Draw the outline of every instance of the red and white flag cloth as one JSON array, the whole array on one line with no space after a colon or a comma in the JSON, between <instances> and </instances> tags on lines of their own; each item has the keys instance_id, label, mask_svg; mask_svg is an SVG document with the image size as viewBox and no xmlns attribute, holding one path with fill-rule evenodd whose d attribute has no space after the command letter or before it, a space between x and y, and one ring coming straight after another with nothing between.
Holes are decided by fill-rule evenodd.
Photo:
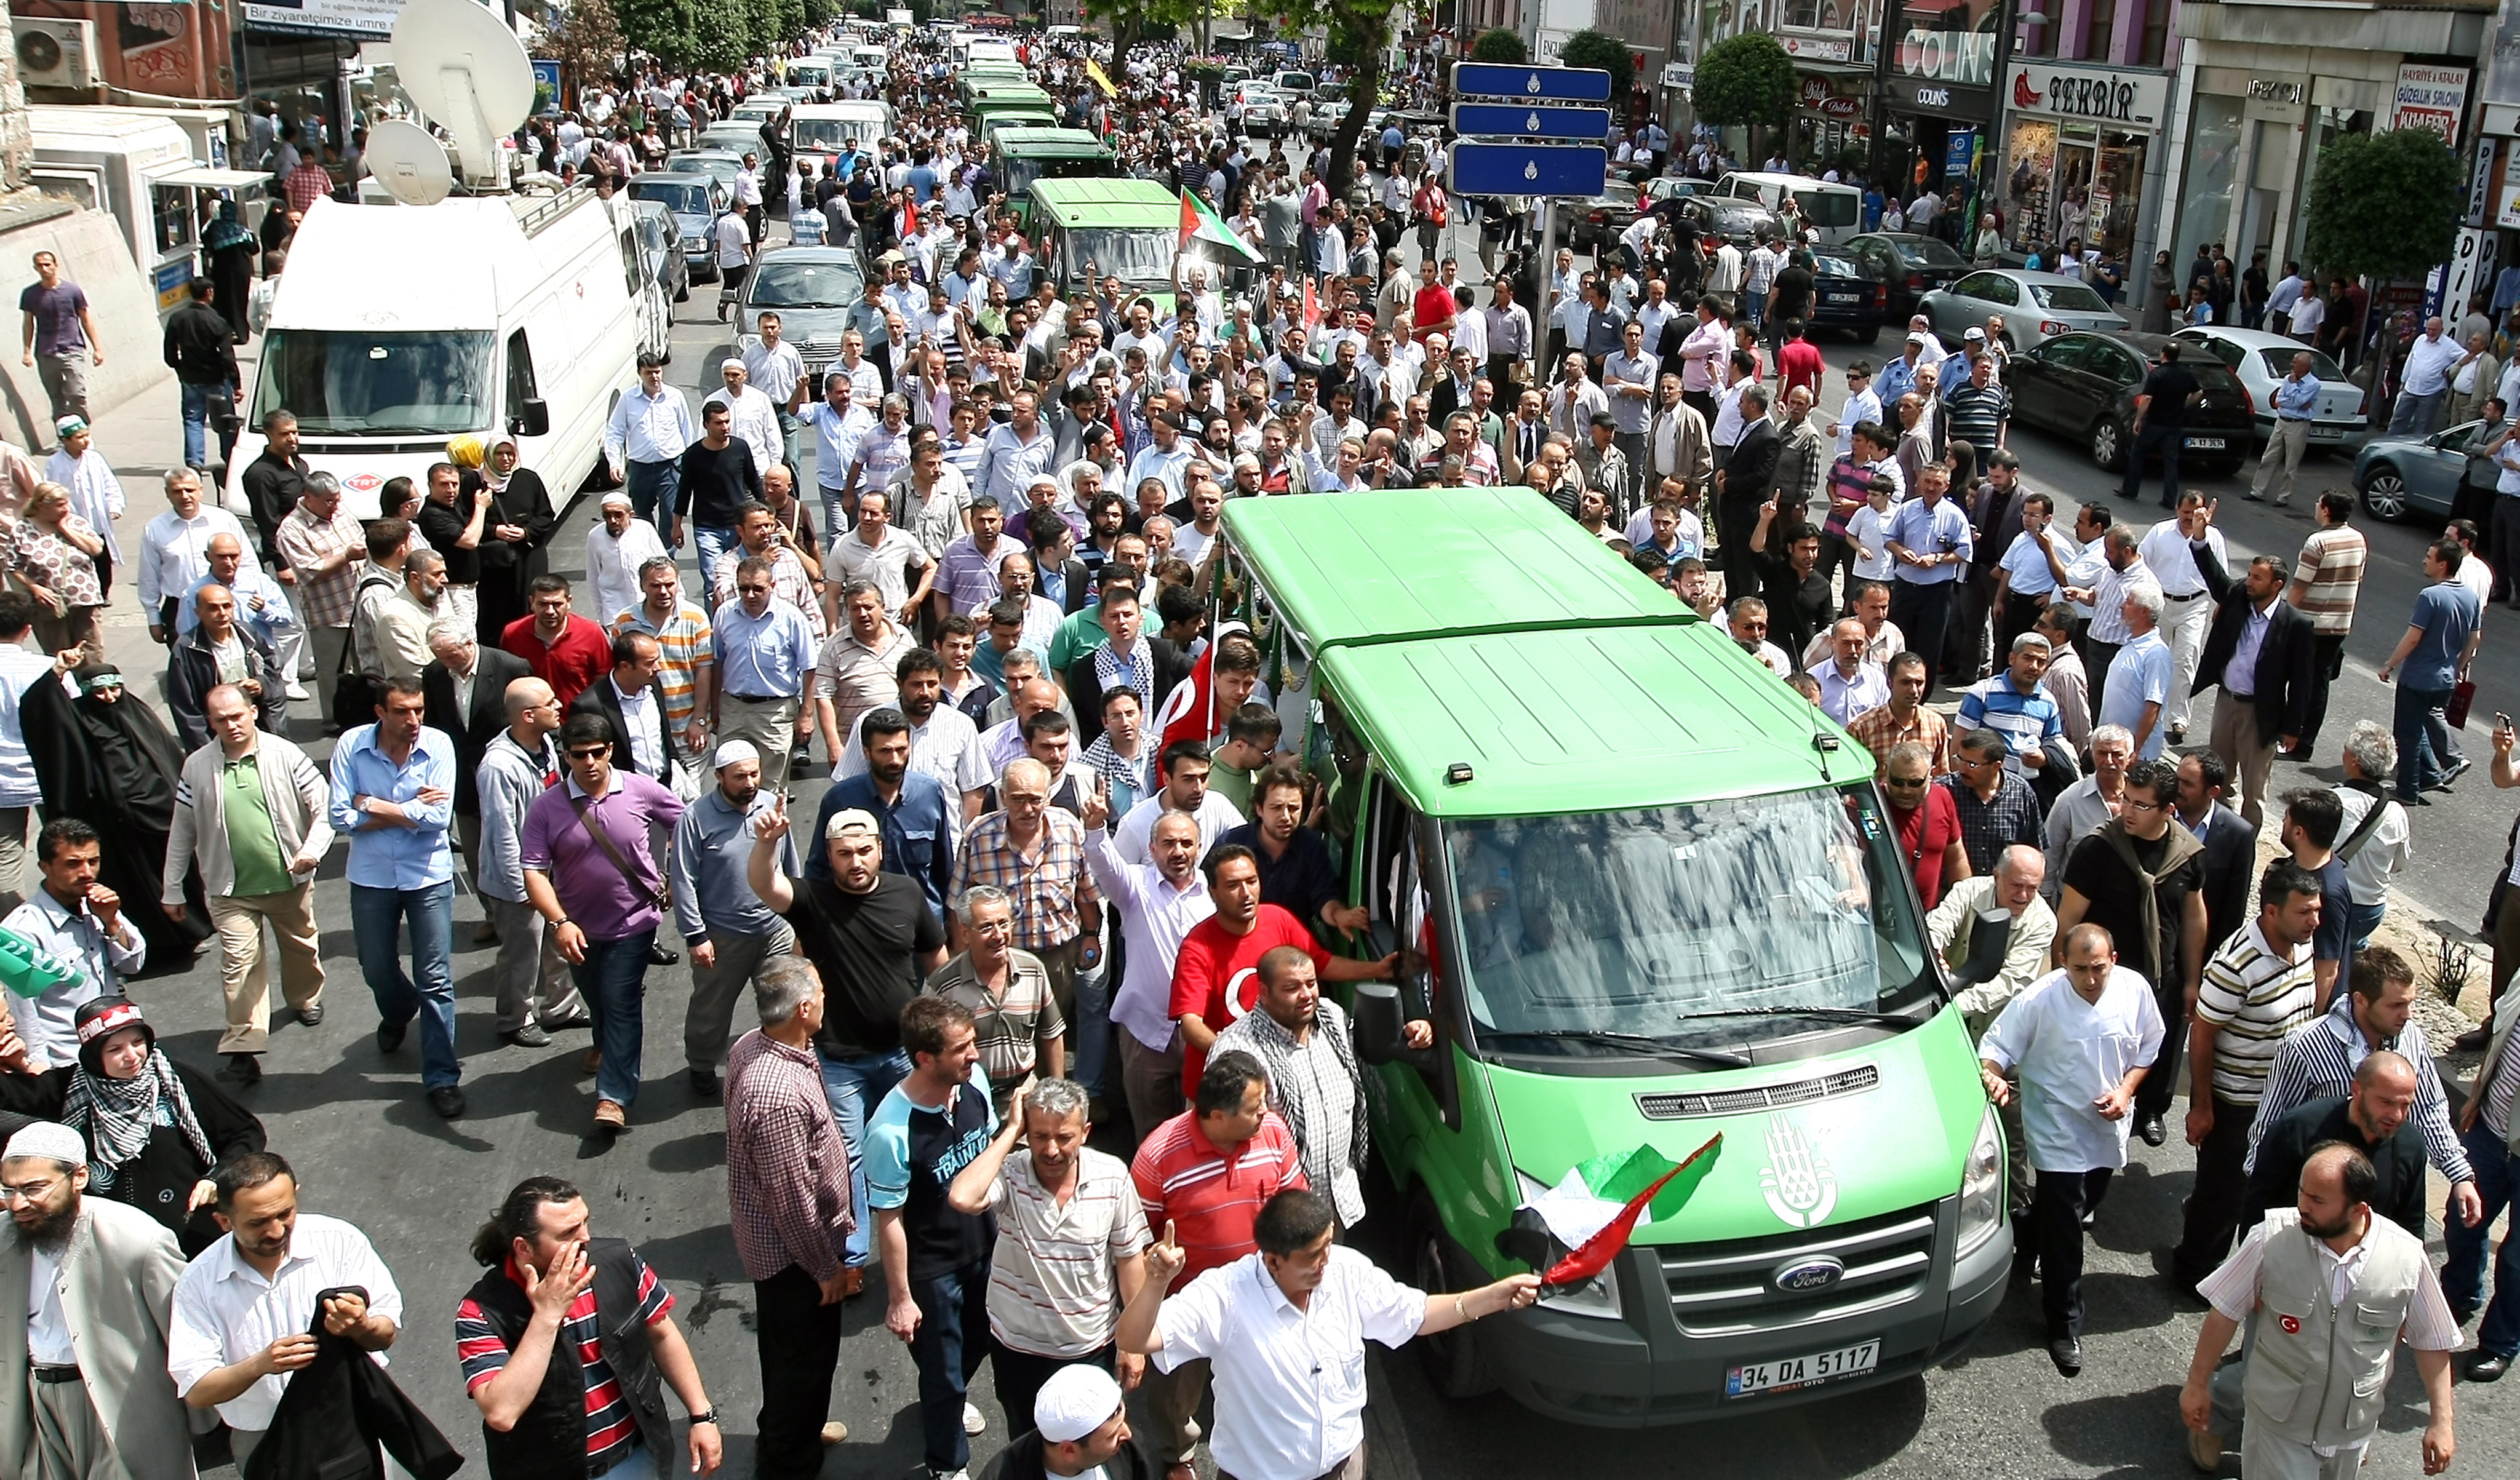
<instances>
[{"instance_id":1,"label":"red and white flag cloth","mask_svg":"<svg viewBox=\"0 0 2520 1480\"><path fill-rule=\"evenodd\" d=\"M1188 679L1176 685L1165 700L1157 716L1158 736L1156 750L1158 757L1177 740L1188 740L1204 743L1218 729L1212 682L1212 666L1218 644L1229 634L1250 632L1247 625L1236 619L1219 624L1196 661Z\"/></svg>"}]
</instances>

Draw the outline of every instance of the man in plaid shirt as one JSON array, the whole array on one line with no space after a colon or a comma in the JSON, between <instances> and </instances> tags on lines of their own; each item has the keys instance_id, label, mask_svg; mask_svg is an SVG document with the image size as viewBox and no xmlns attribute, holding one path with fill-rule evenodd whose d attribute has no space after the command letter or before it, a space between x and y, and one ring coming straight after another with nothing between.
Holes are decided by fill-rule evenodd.
<instances>
[{"instance_id":1,"label":"man in plaid shirt","mask_svg":"<svg viewBox=\"0 0 2520 1480\"><path fill-rule=\"evenodd\" d=\"M824 988L814 968L799 958L780 958L763 965L754 989L763 1026L746 1033L730 1052L725 1103L730 1222L740 1258L757 1292L755 1334L763 1384L756 1473L769 1477L819 1475L823 1447L846 1439L846 1425L826 1421L842 1332L841 1302L858 1291L865 1271L844 1266L845 1240L857 1223L848 1177L849 1155L827 1102L812 1039L823 1018Z\"/></svg>"},{"instance_id":2,"label":"man in plaid shirt","mask_svg":"<svg viewBox=\"0 0 2520 1480\"><path fill-rule=\"evenodd\" d=\"M338 480L331 473L319 471L308 474L296 505L275 533L276 548L295 581L295 598L299 618L308 636L317 682L328 685L344 669L359 570L368 554L362 523L342 510Z\"/></svg>"},{"instance_id":3,"label":"man in plaid shirt","mask_svg":"<svg viewBox=\"0 0 2520 1480\"><path fill-rule=\"evenodd\" d=\"M1048 805L1053 778L1047 765L1028 756L1012 761L1003 770L998 790L1003 809L975 820L962 842L954 876L960 888L988 884L1005 891L1014 908L1014 946L1039 958L1048 971L1061 1019L1073 1020L1075 974L1099 962L1100 901L1086 865L1082 826L1075 814Z\"/></svg>"}]
</instances>

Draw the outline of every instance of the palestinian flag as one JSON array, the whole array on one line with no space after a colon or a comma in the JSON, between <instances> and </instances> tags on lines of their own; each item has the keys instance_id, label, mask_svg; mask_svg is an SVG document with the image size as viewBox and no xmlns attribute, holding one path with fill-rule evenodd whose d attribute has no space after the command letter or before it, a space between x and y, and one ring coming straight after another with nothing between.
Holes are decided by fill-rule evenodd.
<instances>
[{"instance_id":1,"label":"palestinian flag","mask_svg":"<svg viewBox=\"0 0 2520 1480\"><path fill-rule=\"evenodd\" d=\"M1675 1163L1650 1146L1596 1157L1574 1166L1558 1184L1518 1206L1508 1227L1497 1235L1498 1250L1539 1272L1544 1284L1554 1289L1579 1285L1600 1274L1627 1243L1639 1223L1671 1218L1687 1203L1717 1162L1723 1138L1720 1133L1682 1162Z\"/></svg>"},{"instance_id":2,"label":"palestinian flag","mask_svg":"<svg viewBox=\"0 0 2520 1480\"><path fill-rule=\"evenodd\" d=\"M1193 239L1201 239L1242 250L1248 249L1207 202L1194 192L1185 190L1182 194L1178 250L1186 251Z\"/></svg>"}]
</instances>

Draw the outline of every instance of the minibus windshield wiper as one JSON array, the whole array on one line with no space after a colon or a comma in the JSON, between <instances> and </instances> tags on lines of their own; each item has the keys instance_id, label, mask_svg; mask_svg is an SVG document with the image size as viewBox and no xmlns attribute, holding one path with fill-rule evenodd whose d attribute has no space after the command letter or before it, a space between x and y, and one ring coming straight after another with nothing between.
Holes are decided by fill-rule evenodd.
<instances>
[{"instance_id":1,"label":"minibus windshield wiper","mask_svg":"<svg viewBox=\"0 0 2520 1480\"><path fill-rule=\"evenodd\" d=\"M1617 1031L1575 1029L1498 1031L1487 1036L1501 1038L1521 1038L1590 1042L1637 1050L1653 1056L1681 1055L1725 1067L1743 1068L1752 1066L1753 1060L1744 1055L1726 1051L1701 1048L1669 1039Z\"/></svg>"},{"instance_id":2,"label":"minibus windshield wiper","mask_svg":"<svg viewBox=\"0 0 2520 1480\"><path fill-rule=\"evenodd\" d=\"M1774 1006L1709 1009L1683 1014L1683 1020L1743 1016L1803 1016L1831 1021L1875 1023L1913 1026L1916 1019L1908 1013L1902 1012L1821 1006Z\"/></svg>"}]
</instances>

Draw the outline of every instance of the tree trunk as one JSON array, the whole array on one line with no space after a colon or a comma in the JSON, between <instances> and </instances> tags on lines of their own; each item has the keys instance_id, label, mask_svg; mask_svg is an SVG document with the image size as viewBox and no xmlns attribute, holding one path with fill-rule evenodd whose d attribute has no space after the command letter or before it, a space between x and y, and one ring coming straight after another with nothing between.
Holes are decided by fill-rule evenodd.
<instances>
[{"instance_id":1,"label":"tree trunk","mask_svg":"<svg viewBox=\"0 0 2520 1480\"><path fill-rule=\"evenodd\" d=\"M1362 57L1351 82L1350 107L1329 140L1328 173L1326 182L1332 200L1344 200L1354 180L1358 144L1364 127L1378 101L1379 85L1383 75L1388 21L1377 17L1363 28L1352 31Z\"/></svg>"}]
</instances>

